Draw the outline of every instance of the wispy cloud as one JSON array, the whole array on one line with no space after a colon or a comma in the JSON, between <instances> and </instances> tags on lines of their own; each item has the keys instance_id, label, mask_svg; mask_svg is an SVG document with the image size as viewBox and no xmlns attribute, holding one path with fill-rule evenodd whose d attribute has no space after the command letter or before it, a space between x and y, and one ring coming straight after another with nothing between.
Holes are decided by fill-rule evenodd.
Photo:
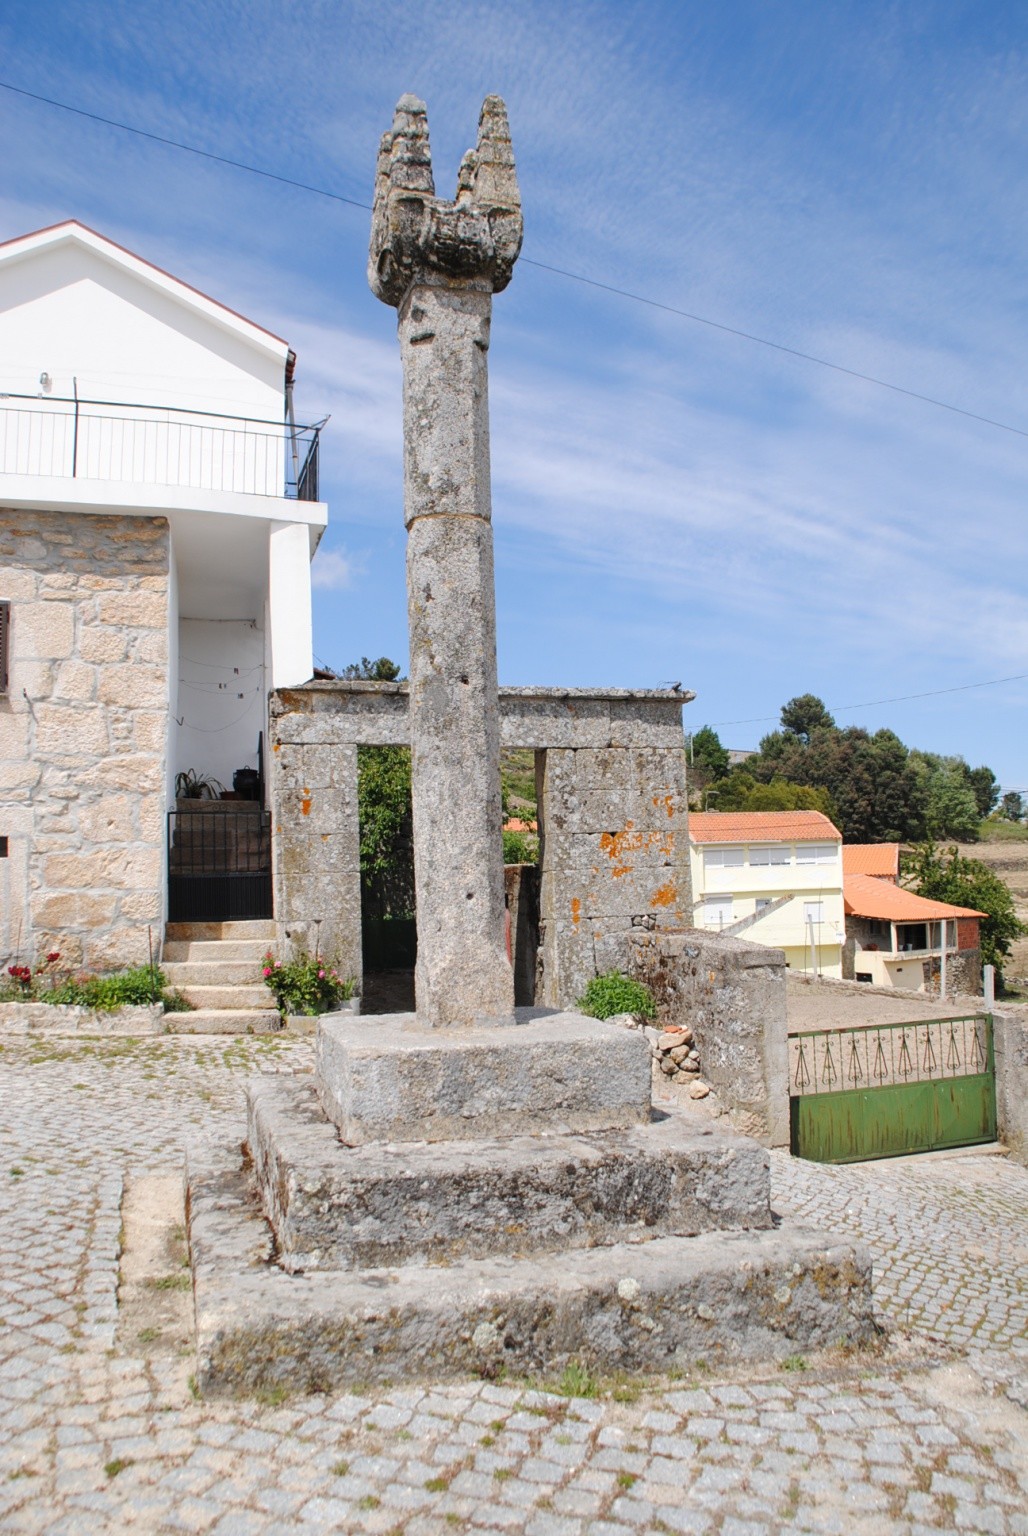
<instances>
[{"instance_id":1,"label":"wispy cloud","mask_svg":"<svg viewBox=\"0 0 1028 1536\"><path fill-rule=\"evenodd\" d=\"M320 547L312 562L311 581L314 589L324 591L340 591L348 589L352 584L355 572L353 559L341 549L337 548L324 549Z\"/></svg>"}]
</instances>

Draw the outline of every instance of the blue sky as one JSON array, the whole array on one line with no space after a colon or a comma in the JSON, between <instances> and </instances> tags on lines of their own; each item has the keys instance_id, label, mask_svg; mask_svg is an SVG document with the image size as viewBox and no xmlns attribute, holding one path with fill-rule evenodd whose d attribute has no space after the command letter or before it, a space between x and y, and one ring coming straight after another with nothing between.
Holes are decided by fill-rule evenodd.
<instances>
[{"instance_id":1,"label":"blue sky","mask_svg":"<svg viewBox=\"0 0 1028 1536\"><path fill-rule=\"evenodd\" d=\"M508 104L526 216L525 254L1028 429L1028 206L1028 11L1016 3L641 3L346 3L7 3L0 14L1 80L369 202L377 142L404 90L427 99L438 191L449 196L484 94L497 90ZM753 746L792 694L817 692L845 723L893 727L908 743L989 763L1008 787L1028 788L1027 681L854 710L843 707L1028 672L1028 440L523 264L496 303L490 354L500 677L504 683L652 686L678 679L698 694L685 723L716 723L726 745ZM406 657L399 372L394 316L366 288L367 213L196 159L0 91L0 128L7 151L0 189L0 236L76 216L284 335L299 353L298 414L331 417L322 460L331 524L315 566L315 651L336 667L363 654Z\"/></svg>"}]
</instances>

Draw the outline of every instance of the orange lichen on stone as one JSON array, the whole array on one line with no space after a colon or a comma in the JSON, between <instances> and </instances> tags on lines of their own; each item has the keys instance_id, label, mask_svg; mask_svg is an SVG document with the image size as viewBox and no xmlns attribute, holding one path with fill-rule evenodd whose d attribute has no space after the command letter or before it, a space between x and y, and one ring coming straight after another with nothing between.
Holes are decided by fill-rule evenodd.
<instances>
[{"instance_id":1,"label":"orange lichen on stone","mask_svg":"<svg viewBox=\"0 0 1028 1536\"><path fill-rule=\"evenodd\" d=\"M669 794L664 796L652 796L652 804L656 807L663 805L670 820L674 815L674 796Z\"/></svg>"},{"instance_id":2,"label":"orange lichen on stone","mask_svg":"<svg viewBox=\"0 0 1028 1536\"><path fill-rule=\"evenodd\" d=\"M310 813L312 802L311 792L308 786L304 789L301 807L303 816L308 816Z\"/></svg>"},{"instance_id":3,"label":"orange lichen on stone","mask_svg":"<svg viewBox=\"0 0 1028 1536\"><path fill-rule=\"evenodd\" d=\"M571 915L573 925L577 926L581 918L581 900L578 898L572 898L571 903Z\"/></svg>"},{"instance_id":4,"label":"orange lichen on stone","mask_svg":"<svg viewBox=\"0 0 1028 1536\"><path fill-rule=\"evenodd\" d=\"M652 904L657 907L664 907L673 906L676 902L678 897L677 886L670 882L659 887L653 894L651 898Z\"/></svg>"}]
</instances>

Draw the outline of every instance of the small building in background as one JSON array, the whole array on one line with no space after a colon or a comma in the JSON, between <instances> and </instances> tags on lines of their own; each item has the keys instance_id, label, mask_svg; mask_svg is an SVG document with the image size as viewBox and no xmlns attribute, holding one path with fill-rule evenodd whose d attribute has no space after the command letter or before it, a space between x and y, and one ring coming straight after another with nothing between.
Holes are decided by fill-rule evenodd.
<instances>
[{"instance_id":1,"label":"small building in background","mask_svg":"<svg viewBox=\"0 0 1028 1536\"><path fill-rule=\"evenodd\" d=\"M941 990L944 947L946 966L945 991L977 996L982 984L979 923L984 913L920 896L893 883L892 878L863 873L846 873L844 885L847 936L843 960L843 976L870 984L923 992Z\"/></svg>"},{"instance_id":2,"label":"small building in background","mask_svg":"<svg viewBox=\"0 0 1028 1536\"><path fill-rule=\"evenodd\" d=\"M766 812L693 812L689 819L691 857L696 925L785 950L787 965L792 969L841 979L844 930L842 836L829 818L815 810Z\"/></svg>"}]
</instances>

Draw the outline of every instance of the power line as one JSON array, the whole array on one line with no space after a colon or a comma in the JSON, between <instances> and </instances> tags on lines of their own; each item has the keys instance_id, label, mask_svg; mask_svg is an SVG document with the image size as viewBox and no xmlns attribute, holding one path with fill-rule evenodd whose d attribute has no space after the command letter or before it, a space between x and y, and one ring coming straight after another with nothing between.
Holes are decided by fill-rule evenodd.
<instances>
[{"instance_id":1,"label":"power line","mask_svg":"<svg viewBox=\"0 0 1028 1536\"><path fill-rule=\"evenodd\" d=\"M522 263L546 272L785 354L868 384L1012 434L1028 438L1028 430L905 387L759 335L558 266L523 256ZM371 212L371 205L327 189L185 143L28 90L0 80L0 89L74 115L222 165L349 206Z\"/></svg>"},{"instance_id":2,"label":"power line","mask_svg":"<svg viewBox=\"0 0 1028 1536\"><path fill-rule=\"evenodd\" d=\"M994 686L1028 678L1027 673L1002 678L907 695L893 697L844 706L829 706L829 713L840 713L899 702L904 702ZM761 717L750 717L746 719L727 720L712 723L712 728L716 727L755 723L765 723L778 720L780 715Z\"/></svg>"},{"instance_id":3,"label":"power line","mask_svg":"<svg viewBox=\"0 0 1028 1536\"><path fill-rule=\"evenodd\" d=\"M207 151L175 139L154 133L16 86L8 82L0 81L1 89L78 116L223 165L255 175L351 206L370 211L372 206L332 191L310 184L243 162Z\"/></svg>"}]
</instances>

